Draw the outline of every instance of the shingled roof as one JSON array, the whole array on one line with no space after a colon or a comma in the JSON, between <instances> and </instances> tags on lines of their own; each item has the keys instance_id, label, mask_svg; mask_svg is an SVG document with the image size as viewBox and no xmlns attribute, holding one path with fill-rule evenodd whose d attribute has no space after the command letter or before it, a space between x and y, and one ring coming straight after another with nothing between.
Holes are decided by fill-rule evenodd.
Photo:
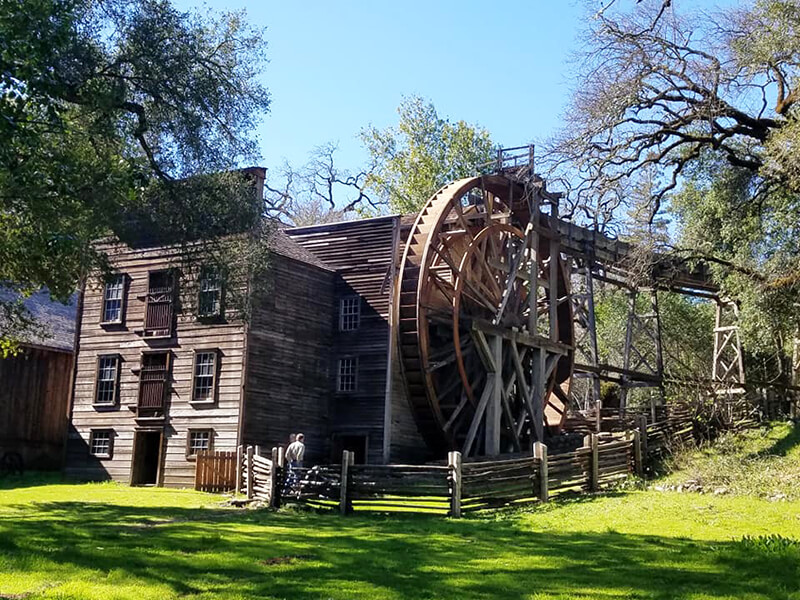
<instances>
[{"instance_id":1,"label":"shingled roof","mask_svg":"<svg viewBox=\"0 0 800 600\"><path fill-rule=\"evenodd\" d=\"M48 290L40 290L22 302L33 316L45 330L43 335L29 335L27 339L22 339L23 343L68 351L73 351L77 309L77 294L74 294L66 304L51 299ZM12 290L0 286L0 301L13 301L19 299L19 294Z\"/></svg>"}]
</instances>

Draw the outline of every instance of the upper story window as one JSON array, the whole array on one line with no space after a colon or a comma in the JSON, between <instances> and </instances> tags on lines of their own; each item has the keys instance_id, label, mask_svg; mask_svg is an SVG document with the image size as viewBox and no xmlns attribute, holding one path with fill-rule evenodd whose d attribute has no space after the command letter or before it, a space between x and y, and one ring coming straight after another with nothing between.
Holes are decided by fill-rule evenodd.
<instances>
[{"instance_id":1,"label":"upper story window","mask_svg":"<svg viewBox=\"0 0 800 600\"><path fill-rule=\"evenodd\" d=\"M210 318L222 316L222 295L223 291L222 278L220 271L217 267L211 266L206 266L201 269L199 282L198 297L198 317L203 318Z\"/></svg>"},{"instance_id":2,"label":"upper story window","mask_svg":"<svg viewBox=\"0 0 800 600\"><path fill-rule=\"evenodd\" d=\"M356 391L357 387L358 361L357 357L347 357L339 360L337 378L337 391L342 392L351 392Z\"/></svg>"},{"instance_id":3,"label":"upper story window","mask_svg":"<svg viewBox=\"0 0 800 600\"><path fill-rule=\"evenodd\" d=\"M112 458L113 442L113 429L95 429L91 431L90 436L89 451L90 455L100 458Z\"/></svg>"},{"instance_id":4,"label":"upper story window","mask_svg":"<svg viewBox=\"0 0 800 600\"><path fill-rule=\"evenodd\" d=\"M101 320L102 323L122 323L123 319L124 291L125 291L125 275L121 274L116 274L105 282Z\"/></svg>"},{"instance_id":5,"label":"upper story window","mask_svg":"<svg viewBox=\"0 0 800 600\"><path fill-rule=\"evenodd\" d=\"M360 321L360 316L361 298L358 296L351 296L340 299L339 326L339 331L350 331L355 330L359 327Z\"/></svg>"},{"instance_id":6,"label":"upper story window","mask_svg":"<svg viewBox=\"0 0 800 600\"><path fill-rule=\"evenodd\" d=\"M217 367L218 353L215 349L210 351L197 351L195 354L193 380L193 385L192 402L213 402L215 399L215 390Z\"/></svg>"},{"instance_id":7,"label":"upper story window","mask_svg":"<svg viewBox=\"0 0 800 600\"><path fill-rule=\"evenodd\" d=\"M149 273L144 326L144 336L149 337L167 337L172 335L173 315L173 308L175 293L175 280L174 273L168 269L163 271L153 271Z\"/></svg>"},{"instance_id":8,"label":"upper story window","mask_svg":"<svg viewBox=\"0 0 800 600\"><path fill-rule=\"evenodd\" d=\"M120 357L117 355L104 355L97 358L97 376L95 398L95 404L110 405L116 404L118 395L119 381L119 369Z\"/></svg>"}]
</instances>

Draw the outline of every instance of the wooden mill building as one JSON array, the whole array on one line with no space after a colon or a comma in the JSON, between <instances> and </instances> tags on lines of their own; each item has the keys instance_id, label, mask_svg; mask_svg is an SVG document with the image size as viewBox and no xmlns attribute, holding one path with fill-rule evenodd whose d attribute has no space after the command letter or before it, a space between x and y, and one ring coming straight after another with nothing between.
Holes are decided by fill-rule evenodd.
<instances>
[{"instance_id":1,"label":"wooden mill building","mask_svg":"<svg viewBox=\"0 0 800 600\"><path fill-rule=\"evenodd\" d=\"M17 354L0 359L0 458L7 453L19 454L26 469L57 469L62 465L65 435L67 430L68 410L73 370L73 347L75 339L74 329L76 306L74 300L66 304L52 301L47 291L42 289L23 302L42 328L24 339ZM16 301L16 294L5 288L0 288L0 298L7 301Z\"/></svg>"},{"instance_id":2,"label":"wooden mill building","mask_svg":"<svg viewBox=\"0 0 800 600\"><path fill-rule=\"evenodd\" d=\"M84 288L78 317L77 362L66 458L66 473L86 479L111 478L136 484L188 486L194 482L194 454L201 449L232 450L239 444L286 445L291 433L305 432L308 462L325 461L341 455L342 448L355 451L357 461L375 463L426 455L425 445L416 432L399 377L391 337L390 308L403 224L399 216L387 217L292 229L280 228L270 235L269 279L255 284L267 286L244 320L226 308L226 283L211 264L199 270L199 282L190 282L174 267L182 250L167 246L132 248L118 245L109 249L113 275L109 280L89 282Z\"/></svg>"}]
</instances>

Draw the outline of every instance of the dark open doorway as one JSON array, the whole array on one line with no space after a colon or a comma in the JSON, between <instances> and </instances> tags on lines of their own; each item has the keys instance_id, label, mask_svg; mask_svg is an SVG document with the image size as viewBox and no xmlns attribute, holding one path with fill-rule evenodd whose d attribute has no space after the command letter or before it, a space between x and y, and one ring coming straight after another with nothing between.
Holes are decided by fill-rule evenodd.
<instances>
[{"instance_id":1,"label":"dark open doorway","mask_svg":"<svg viewBox=\"0 0 800 600\"><path fill-rule=\"evenodd\" d=\"M137 431L135 434L131 484L134 485L157 485L159 480L159 470L161 461L162 435L162 431Z\"/></svg>"},{"instance_id":2,"label":"dark open doorway","mask_svg":"<svg viewBox=\"0 0 800 600\"><path fill-rule=\"evenodd\" d=\"M344 434L339 434L335 436L333 446L334 457L340 459L343 450L347 450L354 453L354 464L367 464L368 436L364 435Z\"/></svg>"}]
</instances>

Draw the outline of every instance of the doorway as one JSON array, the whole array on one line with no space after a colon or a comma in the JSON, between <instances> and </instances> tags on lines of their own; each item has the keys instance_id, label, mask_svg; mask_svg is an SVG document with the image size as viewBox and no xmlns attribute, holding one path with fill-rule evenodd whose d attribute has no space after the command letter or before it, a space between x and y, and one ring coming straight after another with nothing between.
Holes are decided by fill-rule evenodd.
<instances>
[{"instance_id":1,"label":"doorway","mask_svg":"<svg viewBox=\"0 0 800 600\"><path fill-rule=\"evenodd\" d=\"M162 441L162 431L145 431L135 431L131 485L158 485L161 459Z\"/></svg>"},{"instance_id":2,"label":"doorway","mask_svg":"<svg viewBox=\"0 0 800 600\"><path fill-rule=\"evenodd\" d=\"M342 450L347 450L354 453L354 464L367 464L368 452L368 435L340 434L335 437L333 445L334 458L341 459Z\"/></svg>"}]
</instances>

